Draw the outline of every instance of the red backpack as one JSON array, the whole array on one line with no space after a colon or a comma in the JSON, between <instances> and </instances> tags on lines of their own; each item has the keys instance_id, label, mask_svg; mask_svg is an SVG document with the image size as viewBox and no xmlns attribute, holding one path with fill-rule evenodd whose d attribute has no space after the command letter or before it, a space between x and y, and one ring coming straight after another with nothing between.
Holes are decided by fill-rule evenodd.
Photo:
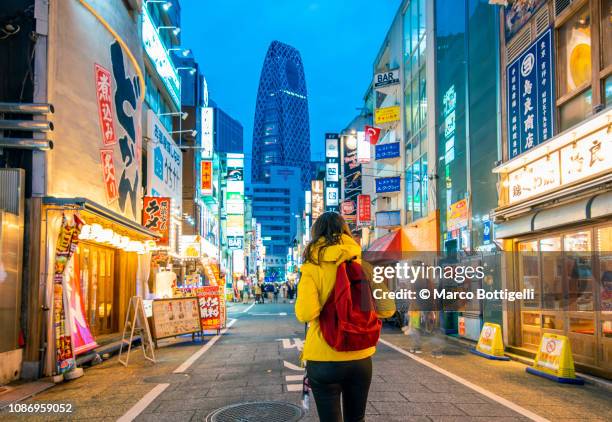
<instances>
[{"instance_id":1,"label":"red backpack","mask_svg":"<svg viewBox=\"0 0 612 422\"><path fill-rule=\"evenodd\" d=\"M319 323L325 341L336 351L353 351L365 349L376 345L379 339L382 323L378 318L375 311L375 306L369 284L359 263L349 260L338 266L335 285L319 316Z\"/></svg>"}]
</instances>

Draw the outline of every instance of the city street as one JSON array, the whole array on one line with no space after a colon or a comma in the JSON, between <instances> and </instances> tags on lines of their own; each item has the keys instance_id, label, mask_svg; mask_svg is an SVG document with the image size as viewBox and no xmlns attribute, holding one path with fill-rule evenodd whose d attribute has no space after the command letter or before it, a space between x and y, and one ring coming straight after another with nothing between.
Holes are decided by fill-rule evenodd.
<instances>
[{"instance_id":1,"label":"city street","mask_svg":"<svg viewBox=\"0 0 612 422\"><path fill-rule=\"evenodd\" d=\"M301 406L302 372L298 366L301 343L304 337L303 326L295 321L292 304L232 305L229 314L230 327L210 348L210 335L206 344L193 344L188 338L162 343L157 351L159 362L155 365L145 362L140 351L133 354L129 368L122 367L115 357L87 370L82 378L58 385L24 403L69 403L73 405L73 413L50 416L36 415L21 415L29 420L95 420L190 421L203 420L213 411L224 406L245 402L270 401L290 403ZM423 353L415 355L408 353L409 339L398 330L388 328L374 358L374 374L368 401L367 421L399 421L544 420L608 420L611 411L610 392L591 385L581 386L565 386L525 374L524 365L516 362L497 362L470 355L462 345L423 340ZM311 407L302 420L317 420L312 399ZM0 419L9 421L17 415L4 412ZM434 349L441 351L441 357L431 356Z\"/></svg>"}]
</instances>

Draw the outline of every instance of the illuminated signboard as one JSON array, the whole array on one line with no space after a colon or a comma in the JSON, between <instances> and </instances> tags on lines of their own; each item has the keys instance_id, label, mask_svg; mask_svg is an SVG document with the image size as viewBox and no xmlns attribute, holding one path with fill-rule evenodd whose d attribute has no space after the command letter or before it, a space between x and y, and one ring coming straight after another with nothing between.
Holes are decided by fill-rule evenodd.
<instances>
[{"instance_id":1,"label":"illuminated signboard","mask_svg":"<svg viewBox=\"0 0 612 422\"><path fill-rule=\"evenodd\" d=\"M165 47L162 42L146 7L142 8L143 15L142 36L144 48L155 67L157 72L168 90L176 106L180 108L181 104L180 97L180 82L178 74Z\"/></svg>"},{"instance_id":2,"label":"illuminated signboard","mask_svg":"<svg viewBox=\"0 0 612 422\"><path fill-rule=\"evenodd\" d=\"M612 138L608 133L608 127L603 127L581 139L575 141L564 146L560 149L549 153L509 173L509 203L515 203L542 194L553 189L608 172L612 166Z\"/></svg>"},{"instance_id":3,"label":"illuminated signboard","mask_svg":"<svg viewBox=\"0 0 612 422\"><path fill-rule=\"evenodd\" d=\"M324 209L324 203L323 180L313 180L311 183L311 206L312 218L313 222L323 213Z\"/></svg>"},{"instance_id":4,"label":"illuminated signboard","mask_svg":"<svg viewBox=\"0 0 612 422\"><path fill-rule=\"evenodd\" d=\"M206 159L211 159L213 156L213 129L214 131L213 122L213 108L209 107L203 107L201 113L201 158Z\"/></svg>"}]
</instances>

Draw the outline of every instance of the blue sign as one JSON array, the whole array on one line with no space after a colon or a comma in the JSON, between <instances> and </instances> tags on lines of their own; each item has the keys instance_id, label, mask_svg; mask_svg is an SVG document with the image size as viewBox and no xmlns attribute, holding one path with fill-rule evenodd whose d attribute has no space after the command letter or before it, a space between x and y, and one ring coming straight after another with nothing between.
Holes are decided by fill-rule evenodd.
<instances>
[{"instance_id":1,"label":"blue sign","mask_svg":"<svg viewBox=\"0 0 612 422\"><path fill-rule=\"evenodd\" d=\"M506 68L507 90L507 126L509 158L511 159L545 141L553 135L553 114L554 100L552 42L552 29L550 28L534 42L534 43Z\"/></svg>"},{"instance_id":2,"label":"blue sign","mask_svg":"<svg viewBox=\"0 0 612 422\"><path fill-rule=\"evenodd\" d=\"M395 158L400 156L400 142L392 142L394 143L380 144L375 145L375 159L378 160L382 159Z\"/></svg>"},{"instance_id":3,"label":"blue sign","mask_svg":"<svg viewBox=\"0 0 612 422\"><path fill-rule=\"evenodd\" d=\"M400 191L400 177L386 177L382 178L376 178L376 193L392 192L396 192Z\"/></svg>"},{"instance_id":4,"label":"blue sign","mask_svg":"<svg viewBox=\"0 0 612 422\"><path fill-rule=\"evenodd\" d=\"M483 222L483 245L487 245L491 243L491 238L492 224L490 220L487 220Z\"/></svg>"}]
</instances>

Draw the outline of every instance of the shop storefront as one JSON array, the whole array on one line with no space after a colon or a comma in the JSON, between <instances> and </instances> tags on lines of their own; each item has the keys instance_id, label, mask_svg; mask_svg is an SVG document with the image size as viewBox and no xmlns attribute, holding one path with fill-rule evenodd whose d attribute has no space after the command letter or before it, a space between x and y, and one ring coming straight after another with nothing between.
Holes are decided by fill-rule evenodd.
<instances>
[{"instance_id":1,"label":"shop storefront","mask_svg":"<svg viewBox=\"0 0 612 422\"><path fill-rule=\"evenodd\" d=\"M63 373L75 366L67 356L76 356L90 351L100 345L118 338L123 327L130 298L134 296L146 296L149 289L147 283L149 275L152 248L159 236L138 224L89 200L81 198L63 199L47 197L43 201L41 225L43 229L43 257L47 272L44 294L44 307L49 309L43 321L46 344L54 346L46 349L44 366L46 374Z\"/></svg>"},{"instance_id":2,"label":"shop storefront","mask_svg":"<svg viewBox=\"0 0 612 422\"><path fill-rule=\"evenodd\" d=\"M535 299L507 305L505 322L507 334L507 343L517 352L529 355L535 354L544 333L568 335L575 361L579 369L612 378L612 197L612 111L607 110L495 169L501 175L503 187L499 207L495 212L496 227L495 236L503 244L506 255L505 287L513 290L534 289Z\"/></svg>"}]
</instances>

